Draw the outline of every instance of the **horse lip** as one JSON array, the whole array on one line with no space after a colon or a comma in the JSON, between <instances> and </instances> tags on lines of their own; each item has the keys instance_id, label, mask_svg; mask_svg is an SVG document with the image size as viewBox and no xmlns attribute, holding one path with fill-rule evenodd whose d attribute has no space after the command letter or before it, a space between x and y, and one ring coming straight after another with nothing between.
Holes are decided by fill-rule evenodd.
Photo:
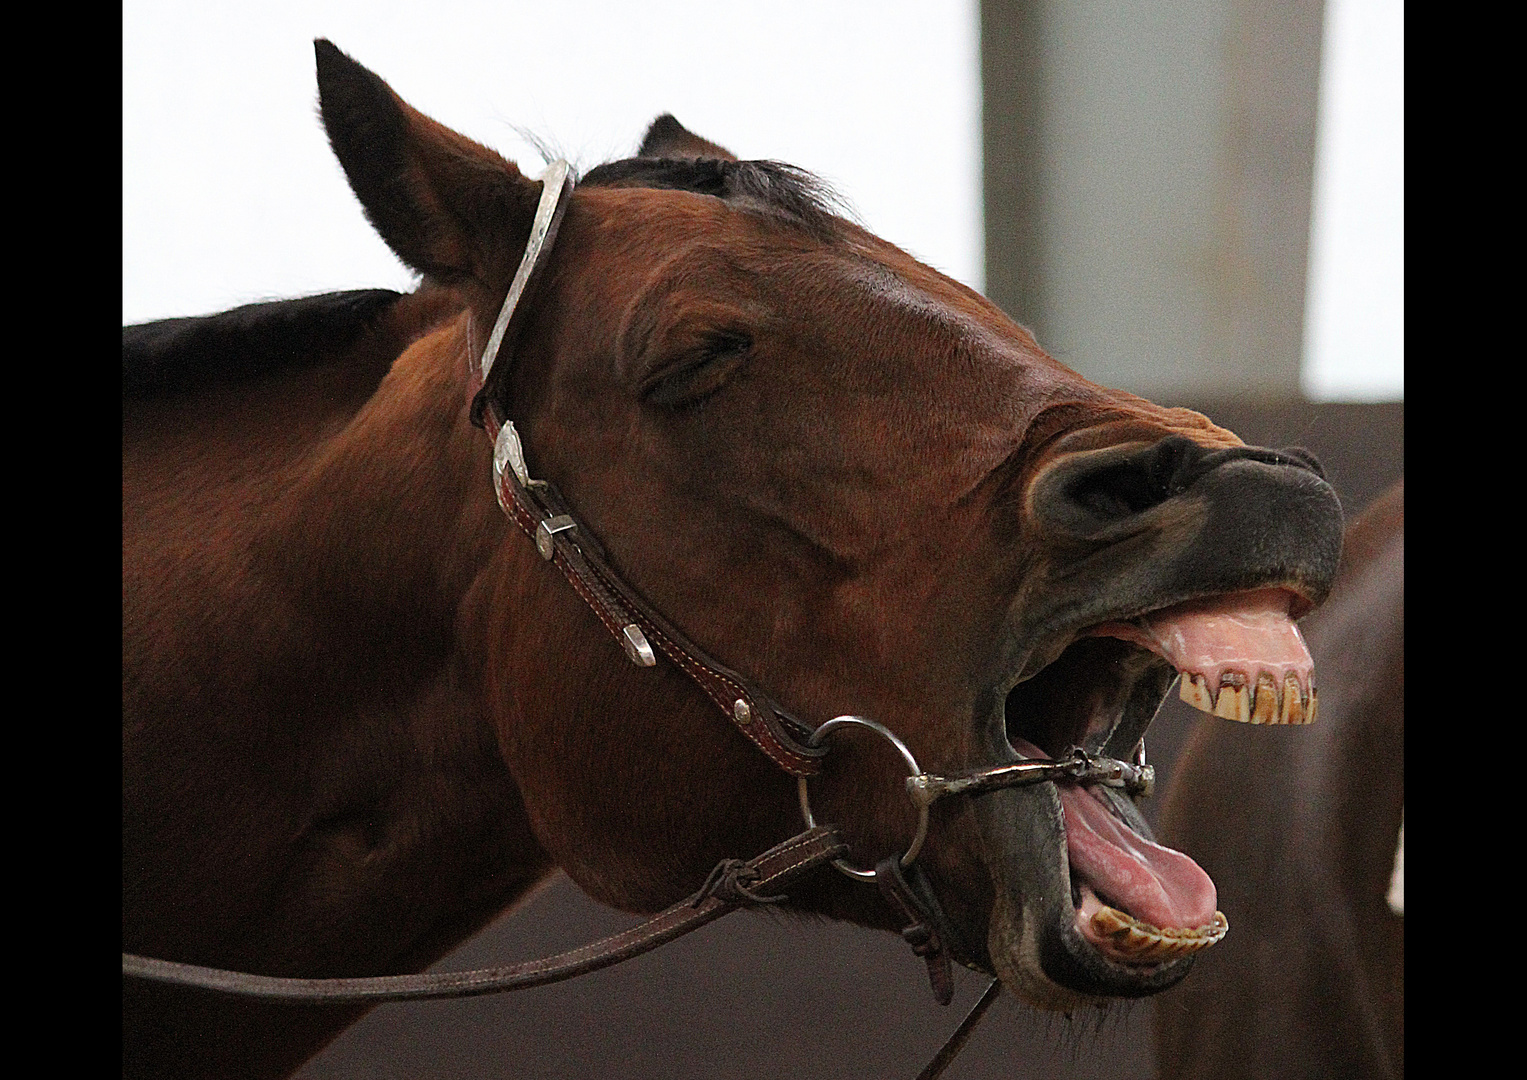
<instances>
[{"instance_id":1,"label":"horse lip","mask_svg":"<svg viewBox=\"0 0 1527 1080\"><path fill-rule=\"evenodd\" d=\"M1044 621L1011 629L1005 635L1010 641L1033 643L1007 653L996 670L1002 673L989 682L992 702L1003 703L1013 691L1043 674L1074 646L1087 640L1126 640L1107 633L1099 634L1092 632L1111 623L1133 623L1144 617L1188 602L1265 589L1281 589L1291 597L1290 615L1293 619L1302 602L1307 603L1293 583L1274 576L1229 589L1180 588L1160 593L1148 599L1138 598L1115 605L1095 607L1071 614L1066 620ZM1017 755L1003 736L990 738L989 753L1000 755ZM998 707L990 717L992 732L1007 732L1002 708ZM1145 718L1146 724L1153 718L1170 687L1169 681ZM1171 662L1137 642L1129 641L1143 654L1150 653L1166 668ZM1066 748L1059 747L1045 747L1051 754ZM988 765L1004 762L989 760ZM1121 754L1131 748L1120 747Z\"/></svg>"},{"instance_id":2,"label":"horse lip","mask_svg":"<svg viewBox=\"0 0 1527 1080\"><path fill-rule=\"evenodd\" d=\"M1044 784L995 790L970 797L983 854L997 897L986 937L989 966L1018 994L1040 1008L1067 1009L1112 998L1149 996L1173 985L1187 975L1195 958L1191 955L1153 965L1131 965L1107 957L1077 929L1064 814L1055 784ZM1124 701L1095 749L1122 757L1145 730L1176 675L1174 671L1153 689L1136 679L1134 683L1146 698L1159 691L1148 703ZM987 723L981 726L977 741L986 762L997 766L1029 759L1009 742L1008 693L1001 693ZM1085 637L1085 625L1052 637L1060 653ZM1130 802L1125 824L1148 838L1151 830ZM1151 661L1163 667L1165 662L1151 654Z\"/></svg>"},{"instance_id":3,"label":"horse lip","mask_svg":"<svg viewBox=\"0 0 1527 1080\"><path fill-rule=\"evenodd\" d=\"M971 797L981 845L998 899L988 929L987 950L991 966L1016 992L1038 1006L1062 1009L1112 998L1147 996L1168 988L1186 976L1195 958L1190 955L1152 965L1127 964L1110 958L1077 930L1064 812L1054 784L998 790ZM1024 675L1005 684L977 738L986 762L999 765L1028 759L1008 741L1024 713L1009 713L1011 692L1057 663L1071 646L1090 639L1089 629L1103 623L1134 618L1182 602L1172 596L1098 610L1039 637L1045 644L1027 654ZM1087 737L1087 748L1124 758L1131 751L1155 715L1178 674L1167 661L1135 644L1119 643L1131 651L1122 668L1111 667L1122 681L1103 727ZM1131 802L1123 813L1126 825L1148 838L1151 831ZM1060 745L1043 747L1054 755L1064 749ZM1182 590L1197 595L1215 595L1214 591ZM1079 664L1092 663L1087 656L1077 656ZM1056 669L1063 684L1068 672Z\"/></svg>"},{"instance_id":4,"label":"horse lip","mask_svg":"<svg viewBox=\"0 0 1527 1080\"><path fill-rule=\"evenodd\" d=\"M1072 484L1104 464L1123 462L1138 453L1138 443L1071 454L1047 466L1031 482L1026 498L1035 540L1053 546L1058 560L1045 586L1069 598L1063 621L1033 628L1046 636L1066 626L1076 629L1105 618L1132 618L1153 608L1205 596L1276 586L1293 593L1295 619L1323 601L1336 572L1341 546L1341 508L1333 488L1314 471L1262 459L1272 453L1247 446L1208 453L1208 459L1235 454L1194 475L1184 487L1164 492L1159 502L1132 513L1104 513L1069 495ZM1083 581L1128 583L1135 603L1109 604L1114 610L1081 611L1094 600Z\"/></svg>"},{"instance_id":5,"label":"horse lip","mask_svg":"<svg viewBox=\"0 0 1527 1080\"><path fill-rule=\"evenodd\" d=\"M1058 462L1032 482L1027 496L1036 537L1053 547L1054 559L1027 567L1024 588L1016 590L992 668L994 700L977 712L976 751L990 765L1022 760L1008 740L1010 712L1015 736L1032 727L1057 745L1037 744L1053 754L1096 734L1109 755L1123 758L1132 750L1176 674L1169 663L1153 668L1142 658L1137 691L1114 686L1105 710L1121 705L1126 711L1108 716L1081 702L1073 715L1051 709L1043 697L1053 691L1063 707L1071 670L1055 667L1052 686L1036 681L1093 627L1112 620L1126 621L1188 600L1267 588L1285 588L1305 604L1318 603L1329 589L1340 553L1341 512L1333 490L1315 474L1244 457L1218 464L1181 490L1146 510L1106 521L1066 495L1066 484L1085 466ZM1181 980L1192 966L1192 955L1151 966L1133 966L1109 959L1076 930L1063 806L1053 784L988 791L969 800L996 898L989 925L988 950L994 967L1014 991L1042 1007L1067 1008L1080 1002L1153 994ZM1071 657L1081 673L1102 654L1084 650ZM1030 698L1013 690L1031 682ZM1090 709L1098 721L1080 729ZM1147 702L1162 678L1161 696Z\"/></svg>"},{"instance_id":6,"label":"horse lip","mask_svg":"<svg viewBox=\"0 0 1527 1080\"><path fill-rule=\"evenodd\" d=\"M1127 965L1108 958L1076 930L1063 812L1052 783L998 790L971 797L987 865L998 897L988 934L988 950L992 964L1006 985L1040 1008L1065 1009L1110 998L1147 996L1169 988L1187 975L1196 957L1188 956L1150 966Z\"/></svg>"}]
</instances>

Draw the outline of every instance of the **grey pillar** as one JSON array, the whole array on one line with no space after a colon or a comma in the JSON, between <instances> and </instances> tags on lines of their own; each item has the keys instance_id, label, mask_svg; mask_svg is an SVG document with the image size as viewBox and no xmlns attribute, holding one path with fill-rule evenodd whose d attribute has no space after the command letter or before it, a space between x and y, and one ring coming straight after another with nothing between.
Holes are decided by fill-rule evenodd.
<instances>
[{"instance_id":1,"label":"grey pillar","mask_svg":"<svg viewBox=\"0 0 1527 1080\"><path fill-rule=\"evenodd\" d=\"M1323 0L1265 4L1250 0L982 0L987 295L1035 332L1051 354L1092 379L1162 400L1197 401L1230 397L1297 397Z\"/></svg>"},{"instance_id":2,"label":"grey pillar","mask_svg":"<svg viewBox=\"0 0 1527 1080\"><path fill-rule=\"evenodd\" d=\"M1043 121L1043 57L1040 40L1040 18L1044 0L983 0L981 7L981 54L985 260L985 294L1015 319L1042 335L1042 264L1040 131Z\"/></svg>"}]
</instances>

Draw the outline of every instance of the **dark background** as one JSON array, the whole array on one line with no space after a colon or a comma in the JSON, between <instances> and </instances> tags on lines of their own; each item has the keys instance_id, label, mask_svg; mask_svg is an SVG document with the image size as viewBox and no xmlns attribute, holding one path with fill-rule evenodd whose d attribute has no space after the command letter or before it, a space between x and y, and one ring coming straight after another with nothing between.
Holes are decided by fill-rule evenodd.
<instances>
[{"instance_id":1,"label":"dark background","mask_svg":"<svg viewBox=\"0 0 1527 1080\"><path fill-rule=\"evenodd\" d=\"M304 1080L473 1077L590 1078L915 1077L986 986L984 978L957 967L955 1000L947 1009L933 1003L922 965L897 937L845 925L762 912L740 912L649 955L570 982L498 997L380 1006L299 1073ZM1046 1078L1057 1080L1140 1080L1155 1074L1151 1027L1157 1000L1126 1003L1069 1018L1034 1011L1003 995L946 1076L951 1080ZM1403 404L1214 403L1185 401L1252 443L1276 447L1301 445L1317 453L1351 517L1403 473ZM575 947L635 923L637 919L599 907L560 874L516 911L501 918L436 966L457 969L512 963ZM1147 745L1163 791L1188 732L1202 718L1172 694L1149 731ZM1160 796L1144 804L1153 825Z\"/></svg>"}]
</instances>

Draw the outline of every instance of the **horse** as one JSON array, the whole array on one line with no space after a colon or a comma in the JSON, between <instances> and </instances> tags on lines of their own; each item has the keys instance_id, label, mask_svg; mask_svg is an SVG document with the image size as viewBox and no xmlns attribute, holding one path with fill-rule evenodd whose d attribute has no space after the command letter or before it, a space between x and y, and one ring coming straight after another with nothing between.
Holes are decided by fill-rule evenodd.
<instances>
[{"instance_id":1,"label":"horse","mask_svg":"<svg viewBox=\"0 0 1527 1080\"><path fill-rule=\"evenodd\" d=\"M1303 722L1317 703L1294 621L1324 601L1340 558L1341 506L1308 454L1251 447L1203 416L1093 384L1056 362L1001 309L850 221L809 173L777 162L742 160L662 116L631 158L541 180L411 108L376 75L322 39L315 44L321 122L367 218L422 282L414 292L352 291L123 328L123 952L268 976L315 978L418 972L560 869L596 901L627 912L656 912L799 831L806 810L841 835L843 854L766 900L873 929L909 932L907 893L865 886L912 873L942 951L1039 1007L1067 1011L1168 988L1224 930L1211 882L1188 858L1154 843L1134 801L1148 786L1143 731L1180 672L1194 700L1236 720ZM131 1074L287 1076L366 1009L243 999L128 977L124 960L124 1070ZM908 798L911 760L948 798Z\"/></svg>"},{"instance_id":2,"label":"horse","mask_svg":"<svg viewBox=\"0 0 1527 1080\"><path fill-rule=\"evenodd\" d=\"M1404 1073L1404 895L1395 895L1397 852L1403 850L1404 776L1404 480L1381 495L1351 526L1335 590L1324 608L1305 624L1310 648L1323 674L1321 722L1308 730L1267 733L1270 738L1247 740L1243 728L1200 723L1185 748L1162 806L1161 831L1167 841L1192 854L1212 875L1236 932L1203 960L1193 979L1161 998L1157 1007L1158 1057L1164 1079L1306 1076L1398 1078Z\"/></svg>"}]
</instances>

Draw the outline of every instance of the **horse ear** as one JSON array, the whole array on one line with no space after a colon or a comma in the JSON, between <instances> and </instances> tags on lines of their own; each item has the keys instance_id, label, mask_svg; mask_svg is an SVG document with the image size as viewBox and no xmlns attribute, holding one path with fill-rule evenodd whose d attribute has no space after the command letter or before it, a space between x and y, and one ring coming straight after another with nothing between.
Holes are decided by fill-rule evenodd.
<instances>
[{"instance_id":1,"label":"horse ear","mask_svg":"<svg viewBox=\"0 0 1527 1080\"><path fill-rule=\"evenodd\" d=\"M638 151L638 158L691 159L703 158L736 161L737 157L726 149L687 130L670 114L662 114L650 125Z\"/></svg>"},{"instance_id":2,"label":"horse ear","mask_svg":"<svg viewBox=\"0 0 1527 1080\"><path fill-rule=\"evenodd\" d=\"M371 223L389 246L406 264L437 280L452 284L477 283L490 292L506 280L528 237L539 196L539 183L524 177L514 165L488 149L410 108L383 80L322 38L314 42L322 119L332 147Z\"/></svg>"}]
</instances>

